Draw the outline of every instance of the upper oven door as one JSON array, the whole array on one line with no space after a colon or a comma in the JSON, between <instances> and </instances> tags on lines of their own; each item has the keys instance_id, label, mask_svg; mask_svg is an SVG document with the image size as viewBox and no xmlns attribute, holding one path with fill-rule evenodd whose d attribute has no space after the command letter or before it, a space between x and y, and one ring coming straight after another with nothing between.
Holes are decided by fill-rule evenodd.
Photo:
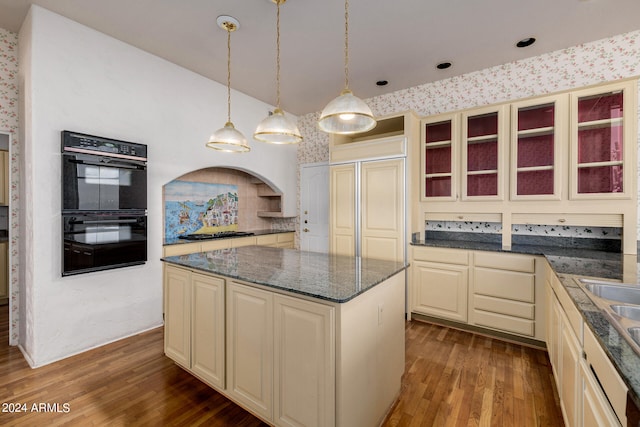
<instances>
[{"instance_id":1,"label":"upper oven door","mask_svg":"<svg viewBox=\"0 0 640 427\"><path fill-rule=\"evenodd\" d=\"M146 166L144 162L77 153L62 153L63 197L63 210L86 211L145 210L147 206L147 189Z\"/></svg>"}]
</instances>

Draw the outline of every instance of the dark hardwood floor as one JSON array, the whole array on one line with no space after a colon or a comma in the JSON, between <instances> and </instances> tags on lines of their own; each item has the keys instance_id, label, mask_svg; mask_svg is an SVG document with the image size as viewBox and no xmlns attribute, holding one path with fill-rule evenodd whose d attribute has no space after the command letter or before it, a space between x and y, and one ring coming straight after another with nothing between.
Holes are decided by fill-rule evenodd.
<instances>
[{"instance_id":1,"label":"dark hardwood floor","mask_svg":"<svg viewBox=\"0 0 640 427\"><path fill-rule=\"evenodd\" d=\"M178 367L163 354L163 332L161 327L37 369L30 369L18 348L8 346L8 308L4 305L0 310L0 406L0 425L23 426L59 425L80 426L262 426L266 425ZM406 325L406 369L400 398L384 426L465 426L480 425L503 426L561 426L562 422L548 359L545 352L444 327L413 321ZM26 412L15 412L14 404L26 404Z\"/></svg>"}]
</instances>

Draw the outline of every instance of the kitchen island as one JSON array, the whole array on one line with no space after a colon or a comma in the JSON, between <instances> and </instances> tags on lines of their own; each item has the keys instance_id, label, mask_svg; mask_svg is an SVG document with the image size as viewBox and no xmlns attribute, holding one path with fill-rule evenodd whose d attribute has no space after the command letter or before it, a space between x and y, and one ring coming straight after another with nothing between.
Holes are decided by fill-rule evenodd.
<instances>
[{"instance_id":1,"label":"kitchen island","mask_svg":"<svg viewBox=\"0 0 640 427\"><path fill-rule=\"evenodd\" d=\"M404 367L405 263L256 246L248 246L164 258L165 354L191 373L263 420L273 425L324 426L374 426L380 424L398 396Z\"/></svg>"}]
</instances>

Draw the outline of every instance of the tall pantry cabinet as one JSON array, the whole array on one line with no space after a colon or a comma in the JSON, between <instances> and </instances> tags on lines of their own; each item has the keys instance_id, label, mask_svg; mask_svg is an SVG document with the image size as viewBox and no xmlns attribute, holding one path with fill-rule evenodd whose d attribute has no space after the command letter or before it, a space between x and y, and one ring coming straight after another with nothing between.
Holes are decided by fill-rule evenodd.
<instances>
[{"instance_id":1,"label":"tall pantry cabinet","mask_svg":"<svg viewBox=\"0 0 640 427\"><path fill-rule=\"evenodd\" d=\"M411 113L404 114L379 119L376 128L369 132L352 136L332 136L330 143L330 253L404 262L406 258L406 247L408 236L406 216L408 200L410 196L407 175L411 167L407 162L407 154L412 146L412 141L419 130L417 118Z\"/></svg>"}]
</instances>

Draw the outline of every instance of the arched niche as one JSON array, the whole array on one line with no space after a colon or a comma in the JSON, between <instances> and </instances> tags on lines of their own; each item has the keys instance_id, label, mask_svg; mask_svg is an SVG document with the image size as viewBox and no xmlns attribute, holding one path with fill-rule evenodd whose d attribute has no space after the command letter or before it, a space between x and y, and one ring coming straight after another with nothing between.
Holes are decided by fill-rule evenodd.
<instances>
[{"instance_id":1,"label":"arched niche","mask_svg":"<svg viewBox=\"0 0 640 427\"><path fill-rule=\"evenodd\" d=\"M283 218L282 211L282 193L275 185L263 177L249 171L240 168L222 167L208 167L186 173L163 185L163 232L165 239L174 237L174 231L167 233L167 218L165 212L165 190L168 185L177 181L212 184L232 185L237 187L238 200L237 213L237 230L242 231L271 230L273 218Z\"/></svg>"}]
</instances>

